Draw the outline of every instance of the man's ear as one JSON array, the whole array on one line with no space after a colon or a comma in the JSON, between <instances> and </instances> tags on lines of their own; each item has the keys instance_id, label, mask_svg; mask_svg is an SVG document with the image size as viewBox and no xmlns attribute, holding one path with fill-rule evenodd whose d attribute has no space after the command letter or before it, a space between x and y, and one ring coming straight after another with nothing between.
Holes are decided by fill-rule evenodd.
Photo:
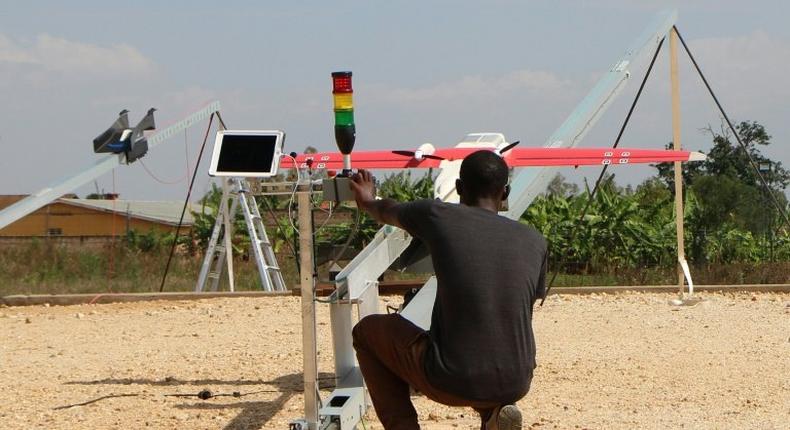
<instances>
[{"instance_id":1,"label":"man's ear","mask_svg":"<svg viewBox=\"0 0 790 430\"><path fill-rule=\"evenodd\" d=\"M458 179L456 179L455 185L456 191L459 196L463 195L463 183L460 178Z\"/></svg>"},{"instance_id":2,"label":"man's ear","mask_svg":"<svg viewBox=\"0 0 790 430\"><path fill-rule=\"evenodd\" d=\"M510 185L506 185L504 189L504 192L501 199L503 201L507 200L511 190Z\"/></svg>"}]
</instances>

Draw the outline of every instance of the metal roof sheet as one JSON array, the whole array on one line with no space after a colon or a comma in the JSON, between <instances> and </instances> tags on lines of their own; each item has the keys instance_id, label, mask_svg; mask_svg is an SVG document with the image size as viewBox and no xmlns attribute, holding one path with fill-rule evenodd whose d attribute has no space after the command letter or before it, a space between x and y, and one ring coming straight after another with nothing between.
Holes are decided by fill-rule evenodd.
<instances>
[{"instance_id":1,"label":"metal roof sheet","mask_svg":"<svg viewBox=\"0 0 790 430\"><path fill-rule=\"evenodd\" d=\"M183 208L183 202L175 201L153 201L119 200L75 199L62 198L57 200L64 203L107 212L113 212L137 218L160 222L173 225L177 225ZM187 208L184 218L183 225L191 225L194 221L191 211L199 213L203 210L203 205L199 203L191 203ZM206 207L205 212L213 212L210 208Z\"/></svg>"}]
</instances>

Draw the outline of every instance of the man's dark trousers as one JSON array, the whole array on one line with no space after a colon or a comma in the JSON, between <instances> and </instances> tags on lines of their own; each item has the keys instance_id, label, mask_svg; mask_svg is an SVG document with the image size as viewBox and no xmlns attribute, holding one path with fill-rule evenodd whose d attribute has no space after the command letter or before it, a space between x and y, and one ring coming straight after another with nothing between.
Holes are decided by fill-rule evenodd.
<instances>
[{"instance_id":1,"label":"man's dark trousers","mask_svg":"<svg viewBox=\"0 0 790 430\"><path fill-rule=\"evenodd\" d=\"M358 361L376 412L379 419L387 430L408 430L419 429L418 418L410 399L410 386L435 402L451 406L466 406L474 408L480 414L483 424L490 416L499 403L469 401L431 386L428 381L423 367L424 355L430 341L428 333L396 313L388 315L371 315L360 320L353 330L353 342L357 355Z\"/></svg>"}]
</instances>

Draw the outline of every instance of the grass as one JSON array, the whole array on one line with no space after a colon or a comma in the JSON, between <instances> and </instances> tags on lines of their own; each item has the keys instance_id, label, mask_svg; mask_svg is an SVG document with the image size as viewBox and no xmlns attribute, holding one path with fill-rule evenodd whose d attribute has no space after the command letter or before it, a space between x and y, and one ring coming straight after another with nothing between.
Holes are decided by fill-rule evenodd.
<instances>
[{"instance_id":1,"label":"grass","mask_svg":"<svg viewBox=\"0 0 790 430\"><path fill-rule=\"evenodd\" d=\"M155 292L159 290L169 251L167 246L159 246L143 251L122 241L96 248L67 246L41 241L35 241L28 244L8 246L0 249L0 295L129 292ZM725 265L710 264L691 268L696 284L790 283L790 261L769 263L744 263ZM678 281L674 267L653 267L649 268L611 270L606 273L576 274L560 273L553 286L673 285ZM194 291L203 256L177 252L171 264L164 291ZM254 261L236 257L234 261L236 290L260 290L257 268ZM294 257L290 255L279 255L278 260L282 268L286 285L290 287L296 285L299 279ZM423 278L423 275L404 274L388 272L385 279L390 280ZM223 276L219 290L227 290L227 276ZM322 269L320 279L327 279Z\"/></svg>"},{"instance_id":2,"label":"grass","mask_svg":"<svg viewBox=\"0 0 790 430\"><path fill-rule=\"evenodd\" d=\"M159 248L143 252L127 246L121 242L99 248L82 248L52 244L41 240L25 245L8 246L0 250L0 295L27 294L103 293L112 292L152 292L159 291L170 249ZM164 291L194 291L203 257L176 253L171 263ZM233 263L237 290L259 290L259 284L257 268L254 262L236 258ZM293 285L298 279L293 257L279 259L283 268L286 285ZM227 290L227 276L223 276L220 286L220 290Z\"/></svg>"},{"instance_id":3,"label":"grass","mask_svg":"<svg viewBox=\"0 0 790 430\"><path fill-rule=\"evenodd\" d=\"M690 269L694 284L705 285L769 284L779 284L790 283L790 261L778 262L746 263L715 264L693 265ZM555 282L555 286L605 286L628 285L673 285L677 283L678 277L675 267L649 267L645 268L629 268L613 270L609 273L575 274L559 274Z\"/></svg>"}]
</instances>

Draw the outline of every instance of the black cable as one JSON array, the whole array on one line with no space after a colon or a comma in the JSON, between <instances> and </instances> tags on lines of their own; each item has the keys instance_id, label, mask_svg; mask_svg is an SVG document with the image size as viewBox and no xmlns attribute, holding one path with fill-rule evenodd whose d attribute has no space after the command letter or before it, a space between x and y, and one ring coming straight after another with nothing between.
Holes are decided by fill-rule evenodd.
<instances>
[{"instance_id":1,"label":"black cable","mask_svg":"<svg viewBox=\"0 0 790 430\"><path fill-rule=\"evenodd\" d=\"M336 253L332 260L328 264L328 268L331 269L343 255L347 250L350 244L358 233L361 225L361 217L362 219L361 209L357 207L354 226L351 231L340 251ZM313 297L313 301L320 303L327 303L331 304L336 302L336 300L318 298L317 292L314 288ZM314 277L318 280L318 271L316 269ZM329 280L321 280L325 282L334 283L336 281Z\"/></svg>"},{"instance_id":2,"label":"black cable","mask_svg":"<svg viewBox=\"0 0 790 430\"><path fill-rule=\"evenodd\" d=\"M224 129L224 123L219 115L219 112L215 112L211 114L204 138L195 166L188 190L184 203L178 225L177 226L164 273L162 279L159 292L163 292L164 287L171 263L179 234L183 221L197 174L198 170L211 128L215 114L216 114Z\"/></svg>"},{"instance_id":3,"label":"black cable","mask_svg":"<svg viewBox=\"0 0 790 430\"><path fill-rule=\"evenodd\" d=\"M359 231L361 226L362 213L360 208L357 206L354 225L340 251L336 252L333 258L329 262L327 267L331 269L342 257L346 252L351 243L355 238Z\"/></svg>"},{"instance_id":4,"label":"black cable","mask_svg":"<svg viewBox=\"0 0 790 430\"><path fill-rule=\"evenodd\" d=\"M103 396L90 400L84 402L54 407L53 410L57 410L68 409L73 407L84 406L101 401L107 399L111 398L130 397L137 397L143 394L134 393L132 394L112 394Z\"/></svg>"},{"instance_id":5,"label":"black cable","mask_svg":"<svg viewBox=\"0 0 790 430\"><path fill-rule=\"evenodd\" d=\"M730 129L733 133L738 143L744 151L757 176L771 198L774 205L784 219L786 225L790 230L790 219L784 209L779 203L771 189L759 170L757 165L751 155L746 146L742 141L739 135L712 89L696 60L685 41L678 30L674 25L673 28L691 61L717 106L721 114L727 123Z\"/></svg>"},{"instance_id":6,"label":"black cable","mask_svg":"<svg viewBox=\"0 0 790 430\"><path fill-rule=\"evenodd\" d=\"M196 397L202 400L206 400L218 397L233 397L238 398L256 394L267 393L277 393L282 394L303 392L303 388L293 388L289 389L284 389L276 390L268 389L245 392L235 391L231 393L214 393L206 388L197 393L171 393L161 395L164 397L181 397L185 398ZM115 398L128 397L138 397L147 395L149 393L128 393L124 394L111 394L102 396L83 402L54 407L53 410L60 410L89 405L103 400ZM328 379L334 379L334 377L328 378L316 378L320 386L320 381ZM317 387L320 389L334 388L334 385L328 385L323 387Z\"/></svg>"},{"instance_id":7,"label":"black cable","mask_svg":"<svg viewBox=\"0 0 790 430\"><path fill-rule=\"evenodd\" d=\"M215 113L220 124L223 130L225 130L227 129L226 125L223 120L219 111L215 112Z\"/></svg>"},{"instance_id":8,"label":"black cable","mask_svg":"<svg viewBox=\"0 0 790 430\"><path fill-rule=\"evenodd\" d=\"M237 391L230 393L214 393L207 389L204 389L196 394L192 393L186 394L179 393L163 394L164 397L196 397L202 400L206 400L217 397L243 397L249 395L264 393L283 393L283 390L258 390L244 393ZM294 390L293 392L298 392Z\"/></svg>"},{"instance_id":9,"label":"black cable","mask_svg":"<svg viewBox=\"0 0 790 430\"><path fill-rule=\"evenodd\" d=\"M308 192L309 207L310 215L310 230L311 234L312 256L312 261L314 289L315 291L315 285L317 285L318 276L317 253L317 246L315 234L315 211L313 210L312 189L312 185Z\"/></svg>"},{"instance_id":10,"label":"black cable","mask_svg":"<svg viewBox=\"0 0 790 430\"><path fill-rule=\"evenodd\" d=\"M294 220L291 215L293 211L293 207L295 204L293 199L294 193L288 203L288 207L289 209L287 215L290 224L294 232L293 236L293 240L288 242L290 247L294 250L296 270L297 274L299 274L299 279L301 279L301 263L300 259L301 249L301 245L299 235L299 231L294 224ZM287 241L289 237L284 236ZM298 178L296 186L298 186Z\"/></svg>"},{"instance_id":11,"label":"black cable","mask_svg":"<svg viewBox=\"0 0 790 430\"><path fill-rule=\"evenodd\" d=\"M642 80L639 88L616 138L612 148L617 148L638 102L655 63L655 62L664 42L665 38L662 38L657 47L654 53L648 68ZM574 241L578 227L583 221L586 214L593 201L609 165L604 165L600 173L590 194L586 204L582 211L578 221L574 226L571 232L569 243ZM567 253L563 253L563 258L555 271L554 271L545 294L541 300L540 306L542 306L549 292L553 286L560 269L567 261Z\"/></svg>"},{"instance_id":12,"label":"black cable","mask_svg":"<svg viewBox=\"0 0 790 430\"><path fill-rule=\"evenodd\" d=\"M297 272L299 263L298 260L299 258L295 248L292 243L288 239L288 237L284 229L279 222L277 218L276 214L266 198L262 198L263 201L267 209L271 215L276 225L278 230L282 235L291 250L293 255L297 262Z\"/></svg>"}]
</instances>

